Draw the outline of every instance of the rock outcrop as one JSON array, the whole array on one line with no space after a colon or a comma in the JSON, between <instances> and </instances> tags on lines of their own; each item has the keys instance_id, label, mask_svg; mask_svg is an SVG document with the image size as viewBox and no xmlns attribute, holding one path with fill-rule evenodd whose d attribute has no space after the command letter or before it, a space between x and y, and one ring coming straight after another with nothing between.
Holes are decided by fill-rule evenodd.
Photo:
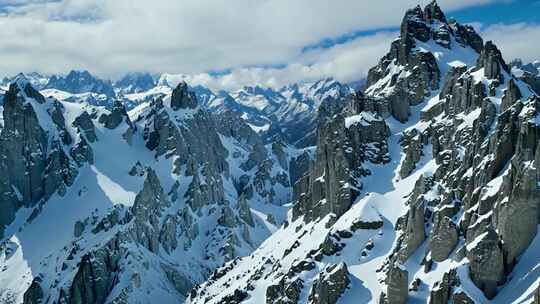
<instances>
[{"instance_id":1,"label":"rock outcrop","mask_svg":"<svg viewBox=\"0 0 540 304\"><path fill-rule=\"evenodd\" d=\"M467 257L470 262L470 274L473 281L484 293L489 300L497 294L497 286L503 282L504 278L504 266L502 249L498 235L494 230L490 229L489 230L475 239L471 244L467 245Z\"/></svg>"},{"instance_id":2,"label":"rock outcrop","mask_svg":"<svg viewBox=\"0 0 540 304\"><path fill-rule=\"evenodd\" d=\"M171 101L171 107L173 110L186 109L193 109L197 107L197 100L195 94L188 89L187 83L181 81L172 92Z\"/></svg>"},{"instance_id":3,"label":"rock outcrop","mask_svg":"<svg viewBox=\"0 0 540 304\"><path fill-rule=\"evenodd\" d=\"M456 246L458 242L458 230L455 224L448 216L444 216L440 213L438 213L434 221L434 225L431 232L430 241L430 245L431 255L432 259L436 262L441 262L445 260L450 254Z\"/></svg>"},{"instance_id":4,"label":"rock outcrop","mask_svg":"<svg viewBox=\"0 0 540 304\"><path fill-rule=\"evenodd\" d=\"M408 295L408 271L403 268L403 266L393 265L389 270L387 274L386 280L387 288L386 299L386 303L391 304L389 303L402 304L407 303Z\"/></svg>"},{"instance_id":5,"label":"rock outcrop","mask_svg":"<svg viewBox=\"0 0 540 304\"><path fill-rule=\"evenodd\" d=\"M341 263L328 266L325 270L320 273L318 279L313 283L308 300L308 303L319 304L333 304L337 303L339 298L345 291L350 282L349 275L346 265L347 264Z\"/></svg>"}]
</instances>

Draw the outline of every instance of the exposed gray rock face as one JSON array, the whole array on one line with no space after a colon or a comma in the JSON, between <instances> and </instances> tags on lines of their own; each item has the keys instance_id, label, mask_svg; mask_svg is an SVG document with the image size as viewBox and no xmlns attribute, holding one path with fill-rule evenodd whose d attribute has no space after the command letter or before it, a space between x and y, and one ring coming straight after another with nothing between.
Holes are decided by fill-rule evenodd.
<instances>
[{"instance_id":1,"label":"exposed gray rock face","mask_svg":"<svg viewBox=\"0 0 540 304\"><path fill-rule=\"evenodd\" d=\"M476 32L472 26L468 25L463 25L459 24L455 23L451 23L451 27L455 27L457 34L456 40L463 45L467 45L473 48L477 53L481 53L483 46L483 39Z\"/></svg>"},{"instance_id":2,"label":"exposed gray rock face","mask_svg":"<svg viewBox=\"0 0 540 304\"><path fill-rule=\"evenodd\" d=\"M119 100L115 100L112 108L110 114L102 114L99 118L99 122L103 124L106 128L111 129L116 129L124 120L132 128L132 124L128 116L124 104Z\"/></svg>"},{"instance_id":3,"label":"exposed gray rock face","mask_svg":"<svg viewBox=\"0 0 540 304\"><path fill-rule=\"evenodd\" d=\"M362 185L358 184L358 179L371 173L362 167L364 162L378 163L385 163L389 161L387 144L386 140L389 134L389 128L378 113L364 114L356 111L360 110L364 107L359 99L351 99L341 114L336 114L333 118L321 123L318 129L317 142L317 148L313 165L308 174L304 176L294 185L293 200L298 202L293 206L293 219L303 215L306 221L310 221L332 213L339 217L348 210L358 195ZM343 115L356 115L347 122Z\"/></svg>"},{"instance_id":4,"label":"exposed gray rock face","mask_svg":"<svg viewBox=\"0 0 540 304\"><path fill-rule=\"evenodd\" d=\"M177 270L173 267L169 266L166 264L160 264L165 273L167 278L172 284L176 290L182 295L187 295L192 288L194 284L192 280Z\"/></svg>"},{"instance_id":5,"label":"exposed gray rock face","mask_svg":"<svg viewBox=\"0 0 540 304\"><path fill-rule=\"evenodd\" d=\"M281 141L276 141L272 143L272 151L275 156L277 159L279 164L284 170L288 170L288 163L286 154L284 150L284 145Z\"/></svg>"},{"instance_id":6,"label":"exposed gray rock face","mask_svg":"<svg viewBox=\"0 0 540 304\"><path fill-rule=\"evenodd\" d=\"M71 143L71 138L66 130L61 105L53 101L48 101L27 82L23 77L10 85L9 89L4 98L4 125L0 134L0 169L5 173L0 179L0 186L2 211L0 215L0 235L2 235L4 227L13 220L16 212L20 207L33 207L43 198L47 199L58 190L60 194L64 193L66 187L71 185L76 175L77 171L63 149L63 143ZM51 110L40 119L50 119L56 130L47 130L47 132L42 128L34 107L43 107L38 111L43 111L47 106Z\"/></svg>"},{"instance_id":7,"label":"exposed gray rock face","mask_svg":"<svg viewBox=\"0 0 540 304\"><path fill-rule=\"evenodd\" d=\"M173 110L184 109L193 109L197 107L197 101L196 97L194 93L188 90L187 83L181 81L173 91L171 99L171 107Z\"/></svg>"},{"instance_id":8,"label":"exposed gray rock face","mask_svg":"<svg viewBox=\"0 0 540 304\"><path fill-rule=\"evenodd\" d=\"M251 146L257 146L264 145L263 141L251 127L245 123L240 114L230 111L225 111L222 113L220 113L215 116L218 122L217 123L219 126L218 130L220 134L237 139L238 141L242 142Z\"/></svg>"},{"instance_id":9,"label":"exposed gray rock face","mask_svg":"<svg viewBox=\"0 0 540 304\"><path fill-rule=\"evenodd\" d=\"M259 164L260 164L265 160L267 159L267 151L264 146L265 145L261 142L263 141L255 143L255 144L250 152L248 159L242 164L242 168L244 171L248 171L254 168Z\"/></svg>"},{"instance_id":10,"label":"exposed gray rock face","mask_svg":"<svg viewBox=\"0 0 540 304\"><path fill-rule=\"evenodd\" d=\"M430 294L429 300L429 304L447 304L451 296L452 288L460 284L455 269L452 269L451 271L444 274L442 281L437 282L433 288Z\"/></svg>"},{"instance_id":11,"label":"exposed gray rock face","mask_svg":"<svg viewBox=\"0 0 540 304\"><path fill-rule=\"evenodd\" d=\"M345 291L350 282L349 275L346 264L344 263L340 263L327 266L325 270L319 273L318 279L313 283L308 300L308 303L317 304L334 304L338 302L338 300Z\"/></svg>"},{"instance_id":12,"label":"exposed gray rock face","mask_svg":"<svg viewBox=\"0 0 540 304\"><path fill-rule=\"evenodd\" d=\"M82 221L77 221L74 226L74 236L76 237L80 237L83 233L85 229L86 223Z\"/></svg>"},{"instance_id":13,"label":"exposed gray rock face","mask_svg":"<svg viewBox=\"0 0 540 304\"><path fill-rule=\"evenodd\" d=\"M218 223L222 226L230 228L233 228L237 226L237 220L234 213L231 208L227 205L221 210L221 215L219 219L218 218Z\"/></svg>"},{"instance_id":14,"label":"exposed gray rock face","mask_svg":"<svg viewBox=\"0 0 540 304\"><path fill-rule=\"evenodd\" d=\"M58 302L62 303L77 304L106 303L105 302L109 294L115 285L118 284L117 277L120 267L119 261L124 250L120 246L119 240L115 237L103 247L82 257L80 264L68 292L67 290L62 289L59 296Z\"/></svg>"},{"instance_id":15,"label":"exposed gray rock face","mask_svg":"<svg viewBox=\"0 0 540 304\"><path fill-rule=\"evenodd\" d=\"M437 262L441 262L445 260L454 249L458 242L458 232L457 227L453 221L447 216L442 216L439 212L436 216L435 222L431 232L430 243L431 256L433 260Z\"/></svg>"},{"instance_id":16,"label":"exposed gray rock face","mask_svg":"<svg viewBox=\"0 0 540 304\"><path fill-rule=\"evenodd\" d=\"M304 285L302 279L291 280L287 280L284 275L283 277L277 284L269 286L266 291L266 304L289 303L298 303L300 296L301 291Z\"/></svg>"},{"instance_id":17,"label":"exposed gray rock face","mask_svg":"<svg viewBox=\"0 0 540 304\"><path fill-rule=\"evenodd\" d=\"M41 279L39 276L35 278L30 286L25 292L23 298L23 303L26 304L37 304L42 303L43 297L43 291L40 284L41 283Z\"/></svg>"},{"instance_id":18,"label":"exposed gray rock face","mask_svg":"<svg viewBox=\"0 0 540 304\"><path fill-rule=\"evenodd\" d=\"M422 175L415 184L415 187L412 194L409 199L409 208L407 214L402 218L403 220L400 226L403 227L403 232L400 239L400 246L398 246L397 259L400 263L404 263L420 246L426 238L424 215L426 204L423 194L425 190L425 183Z\"/></svg>"},{"instance_id":19,"label":"exposed gray rock face","mask_svg":"<svg viewBox=\"0 0 540 304\"><path fill-rule=\"evenodd\" d=\"M470 262L470 274L471 278L478 288L482 290L488 299L493 298L497 292L497 287L504 279L504 266L502 249L500 245L500 241L497 234L494 230L490 229L487 232L478 237L479 239L475 240L473 244L469 244L467 248L467 257Z\"/></svg>"},{"instance_id":20,"label":"exposed gray rock face","mask_svg":"<svg viewBox=\"0 0 540 304\"><path fill-rule=\"evenodd\" d=\"M478 60L477 64L477 68L484 68L484 75L489 79L496 79L500 81L500 82L504 81L502 70L510 74L510 71L503 58L501 53L498 48L494 45L492 41L488 41L485 45Z\"/></svg>"},{"instance_id":21,"label":"exposed gray rock face","mask_svg":"<svg viewBox=\"0 0 540 304\"><path fill-rule=\"evenodd\" d=\"M254 225L254 220L250 209L246 199L244 195L241 195L238 200L239 214L240 218L247 224L253 227Z\"/></svg>"},{"instance_id":22,"label":"exposed gray rock face","mask_svg":"<svg viewBox=\"0 0 540 304\"><path fill-rule=\"evenodd\" d=\"M219 173L228 171L228 166L225 159L228 154L221 141L217 132L216 120L207 112L202 110L193 110L193 112L185 115L181 114L171 113L172 118L162 104L162 100L159 99L153 102L150 113L145 117L147 122L144 132L144 136L148 149L156 151L156 158L163 155L168 158L174 155L178 157L175 163L175 172L179 173L181 165L188 165L188 175L193 175L204 166L203 172L210 174L212 172ZM176 120L182 121L182 124L175 124ZM199 156L195 159L193 155Z\"/></svg>"},{"instance_id":23,"label":"exposed gray rock face","mask_svg":"<svg viewBox=\"0 0 540 304\"><path fill-rule=\"evenodd\" d=\"M84 135L88 141L92 143L96 141L97 137L95 131L95 127L91 118L88 112L84 111L83 113L74 120L73 124L81 134L85 134Z\"/></svg>"},{"instance_id":24,"label":"exposed gray rock face","mask_svg":"<svg viewBox=\"0 0 540 304\"><path fill-rule=\"evenodd\" d=\"M402 268L402 266L391 266L387 274L386 280L387 288L386 299L386 303L391 304L403 304L407 303L408 295L408 271Z\"/></svg>"},{"instance_id":25,"label":"exposed gray rock face","mask_svg":"<svg viewBox=\"0 0 540 304\"><path fill-rule=\"evenodd\" d=\"M504 111L517 101L522 98L522 95L520 90L513 79L509 79L508 86L504 93L504 95L502 99L501 110L502 111Z\"/></svg>"},{"instance_id":26,"label":"exposed gray rock face","mask_svg":"<svg viewBox=\"0 0 540 304\"><path fill-rule=\"evenodd\" d=\"M71 148L70 153L71 157L76 161L79 166L81 166L85 163L93 164L94 162L94 154L92 149L84 137L80 137L74 146Z\"/></svg>"},{"instance_id":27,"label":"exposed gray rock face","mask_svg":"<svg viewBox=\"0 0 540 304\"><path fill-rule=\"evenodd\" d=\"M42 175L45 170L48 144L47 143L48 138L41 126L31 103L26 101L25 96L41 96L28 84L23 84L13 83L6 94L4 100L4 125L1 136L2 146L2 154L6 160L6 175L10 178L10 182L19 191L22 196L22 200L32 204L39 200L43 194ZM45 102L41 97L35 100L42 103ZM26 86L21 89L21 85Z\"/></svg>"},{"instance_id":28,"label":"exposed gray rock face","mask_svg":"<svg viewBox=\"0 0 540 304\"><path fill-rule=\"evenodd\" d=\"M132 212L134 219L134 224L132 232L134 239L152 252L157 253L159 249L160 240L167 244L163 247L168 247L174 249L176 246L176 238L167 238L167 230L176 229L170 226L171 224L164 222L164 228L160 227L160 218L164 208L171 206L167 198L155 173L152 169L148 169L146 179L142 190L137 195L132 208ZM160 233L163 228L165 230L162 235L166 235L160 239ZM174 243L170 244L167 241L171 241Z\"/></svg>"},{"instance_id":29,"label":"exposed gray rock face","mask_svg":"<svg viewBox=\"0 0 540 304\"><path fill-rule=\"evenodd\" d=\"M50 148L50 152L45 169L45 175L43 179L44 191L43 196L44 200L49 198L57 191L62 197L65 193L66 187L72 185L78 172L75 166L71 162L69 158L64 151L62 145L59 141L53 141Z\"/></svg>"},{"instance_id":30,"label":"exposed gray rock face","mask_svg":"<svg viewBox=\"0 0 540 304\"><path fill-rule=\"evenodd\" d=\"M400 175L402 179L409 176L416 167L416 164L420 159L423 153L422 148L421 134L414 130L412 132L408 133L403 136L401 144L404 148L405 153L405 157L401 164L400 171Z\"/></svg>"},{"instance_id":31,"label":"exposed gray rock face","mask_svg":"<svg viewBox=\"0 0 540 304\"><path fill-rule=\"evenodd\" d=\"M409 106L421 103L431 90L439 89L440 71L435 58L431 53L415 50L416 41L425 42L432 39L438 44L446 48L452 49L452 37L465 46L472 46L477 52L481 51L482 40L471 27L447 22L437 3L430 3L423 11L419 6L407 12L401 24L400 38L392 42L390 52L382 58L378 65L369 71L367 84L370 88L367 92L370 96L389 100L390 114L399 121L403 122L408 120L410 110ZM380 83L388 71L391 64L398 64L402 66L401 76L392 77L387 83ZM384 89L389 87L393 87L392 91Z\"/></svg>"},{"instance_id":32,"label":"exposed gray rock face","mask_svg":"<svg viewBox=\"0 0 540 304\"><path fill-rule=\"evenodd\" d=\"M289 171L291 184L293 185L308 171L313 160L312 159L309 153L306 151L297 157L290 160L289 165Z\"/></svg>"},{"instance_id":33,"label":"exposed gray rock face","mask_svg":"<svg viewBox=\"0 0 540 304\"><path fill-rule=\"evenodd\" d=\"M466 293L462 291L458 291L452 295L452 302L455 304L473 304L475 303Z\"/></svg>"},{"instance_id":34,"label":"exposed gray rock face","mask_svg":"<svg viewBox=\"0 0 540 304\"><path fill-rule=\"evenodd\" d=\"M540 205L540 190L538 185L537 170L535 167L529 166L518 168L512 167L512 174L508 176L503 191L509 194L507 201L501 200L497 209L496 226L503 243L503 248L506 270L510 271L516 263L518 256L522 254L532 241L537 234L538 217Z\"/></svg>"},{"instance_id":35,"label":"exposed gray rock face","mask_svg":"<svg viewBox=\"0 0 540 304\"><path fill-rule=\"evenodd\" d=\"M343 148L347 139L345 131L345 124L343 116L338 116L319 130L315 167L310 174L305 176L295 185L295 189L307 188L311 188L311 191L295 191L295 193L304 193L303 197L298 197L299 201L295 206L292 215L296 217L305 214L306 220L315 219L330 213L334 213L339 216L349 209L353 199L358 195L357 191L351 187L355 184L349 175L349 163L347 159ZM353 184L347 183L350 180Z\"/></svg>"},{"instance_id":36,"label":"exposed gray rock face","mask_svg":"<svg viewBox=\"0 0 540 304\"><path fill-rule=\"evenodd\" d=\"M62 141L63 145L68 145L72 143L73 140L68 132L66 128L65 120L63 115L64 109L63 105L56 100L52 102L52 107L48 111L49 114L58 131L58 135Z\"/></svg>"}]
</instances>

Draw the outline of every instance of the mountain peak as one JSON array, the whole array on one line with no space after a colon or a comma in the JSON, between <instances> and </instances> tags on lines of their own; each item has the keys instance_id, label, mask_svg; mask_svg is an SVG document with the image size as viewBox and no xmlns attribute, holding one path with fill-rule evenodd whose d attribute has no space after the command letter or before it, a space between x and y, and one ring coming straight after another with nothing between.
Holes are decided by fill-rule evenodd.
<instances>
[{"instance_id":1,"label":"mountain peak","mask_svg":"<svg viewBox=\"0 0 540 304\"><path fill-rule=\"evenodd\" d=\"M125 94L136 93L147 91L151 89L156 86L156 82L153 77L149 73L145 72L130 72L125 75L120 79L114 83L116 89Z\"/></svg>"},{"instance_id":2,"label":"mountain peak","mask_svg":"<svg viewBox=\"0 0 540 304\"><path fill-rule=\"evenodd\" d=\"M65 77L59 76L53 76L49 79L45 88L50 89L56 89L67 92L76 94L92 92L93 93L103 94L109 97L116 97L111 81L99 79L86 70L71 70Z\"/></svg>"},{"instance_id":3,"label":"mountain peak","mask_svg":"<svg viewBox=\"0 0 540 304\"><path fill-rule=\"evenodd\" d=\"M15 97L21 93L24 98L28 97L33 99L40 103L45 103L45 99L33 86L31 82L23 73L19 73L19 74L15 76L12 82L9 87L7 94L6 92L6 97L5 101L10 100L14 101L18 99Z\"/></svg>"},{"instance_id":4,"label":"mountain peak","mask_svg":"<svg viewBox=\"0 0 540 304\"><path fill-rule=\"evenodd\" d=\"M189 90L188 85L183 79L176 87L172 92L171 101L171 107L173 110L184 109L193 109L197 107L197 100L195 94Z\"/></svg>"},{"instance_id":5,"label":"mountain peak","mask_svg":"<svg viewBox=\"0 0 540 304\"><path fill-rule=\"evenodd\" d=\"M22 73L20 73L16 75L13 80L13 84L16 84L21 91L23 91L26 87L26 86L30 84L30 82L26 76Z\"/></svg>"},{"instance_id":6,"label":"mountain peak","mask_svg":"<svg viewBox=\"0 0 540 304\"><path fill-rule=\"evenodd\" d=\"M430 24L435 21L439 21L443 23L447 23L445 15L440 7L436 1L432 1L427 5L423 8L419 5L406 11L404 19L410 20L414 20L420 22L424 22Z\"/></svg>"},{"instance_id":7,"label":"mountain peak","mask_svg":"<svg viewBox=\"0 0 540 304\"><path fill-rule=\"evenodd\" d=\"M447 21L445 15L440 7L437 3L438 2L434 0L424 8L424 20L428 23L433 23L433 21L437 20L443 23L447 23Z\"/></svg>"},{"instance_id":8,"label":"mountain peak","mask_svg":"<svg viewBox=\"0 0 540 304\"><path fill-rule=\"evenodd\" d=\"M497 47L492 41L487 41L478 59L477 64L479 68L484 67L484 75L489 79L495 79L500 78L501 74L501 68L508 73L510 73L510 69L504 60L501 52Z\"/></svg>"}]
</instances>

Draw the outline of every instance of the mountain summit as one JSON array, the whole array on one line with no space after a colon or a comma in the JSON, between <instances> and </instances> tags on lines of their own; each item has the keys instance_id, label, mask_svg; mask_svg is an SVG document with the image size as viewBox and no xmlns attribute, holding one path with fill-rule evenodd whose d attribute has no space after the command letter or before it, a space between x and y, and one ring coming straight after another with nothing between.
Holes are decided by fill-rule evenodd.
<instances>
[{"instance_id":1,"label":"mountain summit","mask_svg":"<svg viewBox=\"0 0 540 304\"><path fill-rule=\"evenodd\" d=\"M116 96L111 82L97 78L87 71L75 71L73 70L64 77L53 75L49 80L45 88L48 89L56 89L72 93L79 93L92 92L105 95L108 97L112 97Z\"/></svg>"}]
</instances>

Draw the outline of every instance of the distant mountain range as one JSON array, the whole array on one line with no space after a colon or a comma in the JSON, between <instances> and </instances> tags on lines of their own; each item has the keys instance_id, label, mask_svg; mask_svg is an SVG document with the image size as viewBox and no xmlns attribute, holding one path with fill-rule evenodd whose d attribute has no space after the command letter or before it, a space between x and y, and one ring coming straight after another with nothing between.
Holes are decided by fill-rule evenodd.
<instances>
[{"instance_id":1,"label":"distant mountain range","mask_svg":"<svg viewBox=\"0 0 540 304\"><path fill-rule=\"evenodd\" d=\"M191 88L201 104L212 112L220 113L231 111L238 113L257 132L267 141L277 137L289 143L303 147L315 144L315 132L318 114L318 109L322 104L343 101L355 92L352 88L331 78L327 78L319 81L291 84L278 89L268 88L257 86L247 86L235 91L225 91L215 92L203 86L195 86ZM159 77L154 77L148 73L131 73L127 74L119 80L114 82L97 77L86 71L72 71L64 76L45 76L38 73L29 73L24 76L32 85L46 96L50 96L64 101L82 103L110 108L114 105L114 100L121 100L128 110L144 102L171 94L173 87L182 79L181 75L164 74ZM8 85L20 75L3 79L1 87L6 90ZM310 131L306 133L306 125Z\"/></svg>"}]
</instances>

